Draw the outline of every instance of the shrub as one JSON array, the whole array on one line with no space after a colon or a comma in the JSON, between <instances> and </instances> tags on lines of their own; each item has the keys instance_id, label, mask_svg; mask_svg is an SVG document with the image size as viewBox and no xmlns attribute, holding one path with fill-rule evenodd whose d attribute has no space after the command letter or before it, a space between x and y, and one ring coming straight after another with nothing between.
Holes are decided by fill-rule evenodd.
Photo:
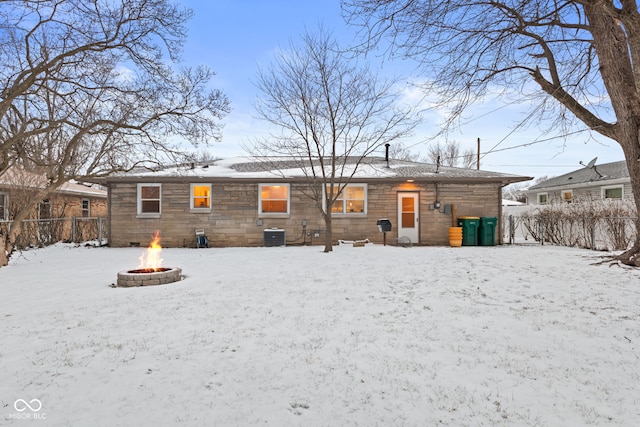
<instances>
[{"instance_id":1,"label":"shrub","mask_svg":"<svg viewBox=\"0 0 640 427\"><path fill-rule=\"evenodd\" d=\"M523 214L521 218L522 224L527 231L537 242L550 242L558 245L607 250L627 250L634 241L637 232L635 224L637 212L633 203L628 200L614 200L608 199L595 201L577 201L573 203L565 203L545 205L537 208L531 212Z\"/></svg>"}]
</instances>

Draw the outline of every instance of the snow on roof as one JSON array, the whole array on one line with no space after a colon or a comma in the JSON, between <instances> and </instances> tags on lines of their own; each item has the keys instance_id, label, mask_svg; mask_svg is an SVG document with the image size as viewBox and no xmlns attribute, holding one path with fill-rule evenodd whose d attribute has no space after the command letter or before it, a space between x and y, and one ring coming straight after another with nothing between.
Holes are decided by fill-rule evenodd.
<instances>
[{"instance_id":1,"label":"snow on roof","mask_svg":"<svg viewBox=\"0 0 640 427\"><path fill-rule=\"evenodd\" d=\"M160 178L172 177L255 178L265 179L288 178L298 178L310 175L311 169L309 164L292 158L272 157L255 158L249 157L235 157L226 159L221 159L200 163L191 163L172 166L156 170L137 170L113 176L119 178L155 177ZM494 179L515 182L529 180L529 177L472 169L448 167L416 162L396 160L387 161L380 157L365 158L358 164L359 158L355 157L345 162L343 176L348 176L354 173L354 178L364 179L399 178L403 179L433 177L471 179ZM103 180L109 181L110 177Z\"/></svg>"},{"instance_id":2,"label":"snow on roof","mask_svg":"<svg viewBox=\"0 0 640 427\"><path fill-rule=\"evenodd\" d=\"M0 174L0 186L19 188L29 188L36 189L46 187L48 182L46 176L15 168L11 168ZM107 194L106 190L95 184L90 184L80 183L74 180L72 180L62 184L55 192L59 193L79 195L90 197L97 197L106 198Z\"/></svg>"},{"instance_id":3,"label":"snow on roof","mask_svg":"<svg viewBox=\"0 0 640 427\"><path fill-rule=\"evenodd\" d=\"M70 194L75 194L94 197L107 198L107 191L100 187L95 184L80 183L73 180L63 184L57 191L60 192Z\"/></svg>"},{"instance_id":4,"label":"snow on roof","mask_svg":"<svg viewBox=\"0 0 640 427\"><path fill-rule=\"evenodd\" d=\"M520 202L506 199L502 199L502 206L518 206L525 205L525 203Z\"/></svg>"}]
</instances>

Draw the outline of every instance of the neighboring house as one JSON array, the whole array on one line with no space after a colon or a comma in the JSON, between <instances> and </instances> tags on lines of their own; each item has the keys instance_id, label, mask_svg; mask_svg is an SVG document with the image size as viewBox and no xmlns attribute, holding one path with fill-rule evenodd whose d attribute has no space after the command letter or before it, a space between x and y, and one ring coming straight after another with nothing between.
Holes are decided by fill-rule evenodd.
<instances>
[{"instance_id":1,"label":"neighboring house","mask_svg":"<svg viewBox=\"0 0 640 427\"><path fill-rule=\"evenodd\" d=\"M23 238L23 244L32 244L42 241L42 234L48 234L52 239L65 240L70 240L74 232L79 232L71 229L71 221L64 220L101 217L106 217L107 211L107 191L95 184L87 185L71 181L64 184L46 198L39 200L24 224L34 225L36 222L38 226L26 227ZM47 182L46 177L16 168L12 168L3 172L0 176L0 232L5 232L19 210L38 196L38 192L45 187Z\"/></svg>"},{"instance_id":2,"label":"neighboring house","mask_svg":"<svg viewBox=\"0 0 640 427\"><path fill-rule=\"evenodd\" d=\"M265 163L242 157L180 166L154 171L139 171L95 180L109 188L109 233L111 246L147 245L156 230L160 231L162 245L168 247L196 247L195 229L205 229L210 246L220 247L237 246L262 246L271 229L284 230L287 244L323 244L324 220L314 202L306 195L309 183L300 169L292 168L292 163L281 159L276 171ZM387 218L392 222L392 230L386 236L388 242L395 242L399 237L414 244L433 245L448 245L448 229L452 224L452 211L457 216L476 216L501 217L502 187L511 183L528 180L532 178L477 170L444 167L414 162L368 158L360 167L333 210L333 240L368 240L382 243L383 237L377 226L377 220Z\"/></svg>"},{"instance_id":3,"label":"neighboring house","mask_svg":"<svg viewBox=\"0 0 640 427\"><path fill-rule=\"evenodd\" d=\"M532 205L542 205L555 203L593 200L614 199L623 199L632 200L633 198L628 170L625 161L621 161L596 165L593 160L589 165L574 171L539 183L527 189L527 204Z\"/></svg>"}]
</instances>

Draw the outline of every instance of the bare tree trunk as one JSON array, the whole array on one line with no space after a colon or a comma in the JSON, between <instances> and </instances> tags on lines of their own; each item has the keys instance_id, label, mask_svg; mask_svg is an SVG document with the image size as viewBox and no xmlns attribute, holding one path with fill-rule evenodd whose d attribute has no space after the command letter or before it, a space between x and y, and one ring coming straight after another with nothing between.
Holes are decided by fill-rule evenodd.
<instances>
[{"instance_id":1,"label":"bare tree trunk","mask_svg":"<svg viewBox=\"0 0 640 427\"><path fill-rule=\"evenodd\" d=\"M8 265L8 262L15 249L15 244L17 237L22 231L22 222L25 216L21 216L19 220L14 220L7 234L0 236L0 267Z\"/></svg>"},{"instance_id":2,"label":"bare tree trunk","mask_svg":"<svg viewBox=\"0 0 640 427\"><path fill-rule=\"evenodd\" d=\"M623 149L630 178L632 191L636 208L636 216L635 223L636 233L635 241L632 247L615 258L624 264L640 267L640 141L640 119L637 120L630 120L626 126L621 126L621 134L618 140Z\"/></svg>"},{"instance_id":3,"label":"bare tree trunk","mask_svg":"<svg viewBox=\"0 0 640 427\"><path fill-rule=\"evenodd\" d=\"M0 267L2 267L8 265L8 254L10 253L5 245L6 243L6 237L4 234L0 235Z\"/></svg>"},{"instance_id":4,"label":"bare tree trunk","mask_svg":"<svg viewBox=\"0 0 640 427\"><path fill-rule=\"evenodd\" d=\"M328 211L325 215L325 245L324 252L327 253L333 251L332 237L333 233L332 232L332 220L331 211L328 207Z\"/></svg>"},{"instance_id":5,"label":"bare tree trunk","mask_svg":"<svg viewBox=\"0 0 640 427\"><path fill-rule=\"evenodd\" d=\"M59 186L52 186L33 192L24 192L26 199L12 216L11 221L11 225L8 229L6 234L0 236L0 267L7 265L9 260L15 249L15 245L19 235L23 232L24 222L26 219L31 218L40 201L48 197ZM3 263L3 258L6 258L6 262Z\"/></svg>"},{"instance_id":6,"label":"bare tree trunk","mask_svg":"<svg viewBox=\"0 0 640 427\"><path fill-rule=\"evenodd\" d=\"M637 9L622 26L622 22L611 16L604 3L598 2L591 3L586 2L583 7L592 29L593 43L598 55L601 76L610 98L618 122L608 129L595 129L618 142L624 153L637 212L640 212L640 94L637 88L639 78L636 63L634 69L635 56L639 55L638 48L640 24L632 15L637 15ZM636 215L636 239L633 247L616 257L622 263L634 266L640 266L640 220Z\"/></svg>"}]
</instances>

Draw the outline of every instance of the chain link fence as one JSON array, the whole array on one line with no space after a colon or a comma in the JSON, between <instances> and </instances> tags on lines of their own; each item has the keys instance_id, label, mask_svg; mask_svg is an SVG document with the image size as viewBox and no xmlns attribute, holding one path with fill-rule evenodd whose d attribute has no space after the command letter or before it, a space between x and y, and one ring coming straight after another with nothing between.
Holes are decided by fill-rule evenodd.
<instances>
[{"instance_id":1,"label":"chain link fence","mask_svg":"<svg viewBox=\"0 0 640 427\"><path fill-rule=\"evenodd\" d=\"M102 217L71 217L73 218L31 219L22 221L20 233L16 239L15 248L19 250L31 247L43 247L59 242L70 242L79 243L93 241L97 245L104 245L108 240L107 229L107 219ZM7 235L13 225L13 221L0 221L0 234Z\"/></svg>"}]
</instances>

